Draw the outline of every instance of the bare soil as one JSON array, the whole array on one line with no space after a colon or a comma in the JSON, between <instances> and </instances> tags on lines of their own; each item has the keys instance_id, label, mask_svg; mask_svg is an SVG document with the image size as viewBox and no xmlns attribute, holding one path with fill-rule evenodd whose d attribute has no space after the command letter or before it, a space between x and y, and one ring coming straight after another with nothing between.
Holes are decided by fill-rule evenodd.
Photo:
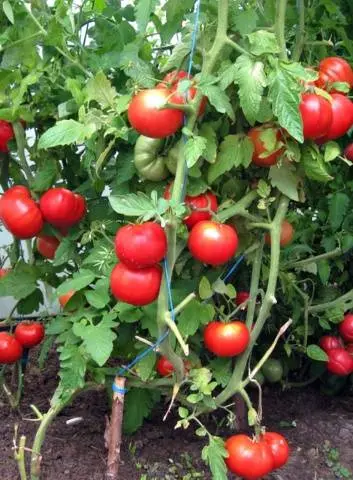
<instances>
[{"instance_id":1,"label":"bare soil","mask_svg":"<svg viewBox=\"0 0 353 480\"><path fill-rule=\"evenodd\" d=\"M349 396L328 397L321 395L314 389L285 391L265 389L264 402L264 414L268 428L282 432L289 439L292 449L291 459L286 467L270 475L267 480L334 480L340 478L351 478L345 469L353 472L353 399ZM104 443L105 418L108 412L105 392L87 392L76 399L73 405L65 409L49 429L43 449L42 480L104 480L106 454ZM154 480L161 479L172 480L211 479L210 474L200 458L203 442L190 431L174 430L175 420L172 415L164 424L162 419L165 408L161 406L139 432L132 436L124 438L121 462L121 480ZM44 372L40 372L34 361L29 363L25 380L25 391L20 413L12 412L4 398L0 397L0 480L20 480L13 456L14 424L18 423L19 433L27 436L27 446L30 447L37 424L27 420L34 417L28 405L35 404L42 412L48 408L49 400L57 382L56 373L57 368L56 357L52 353ZM67 425L66 421L75 417L83 417L80 423ZM217 424L210 418L209 427L212 432L217 432ZM223 427L217 433L225 437L232 434ZM339 456L332 466L329 461L334 454Z\"/></svg>"}]
</instances>

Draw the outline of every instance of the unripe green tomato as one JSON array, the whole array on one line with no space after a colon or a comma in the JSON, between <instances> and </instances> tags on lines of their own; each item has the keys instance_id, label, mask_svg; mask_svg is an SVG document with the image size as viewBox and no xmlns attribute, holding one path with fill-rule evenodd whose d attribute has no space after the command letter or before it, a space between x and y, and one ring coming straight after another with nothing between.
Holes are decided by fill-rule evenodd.
<instances>
[{"instance_id":1,"label":"unripe green tomato","mask_svg":"<svg viewBox=\"0 0 353 480\"><path fill-rule=\"evenodd\" d=\"M176 172L179 156L182 152L182 141L179 141L170 149L166 158L165 163L169 171L175 176Z\"/></svg>"},{"instance_id":2,"label":"unripe green tomato","mask_svg":"<svg viewBox=\"0 0 353 480\"><path fill-rule=\"evenodd\" d=\"M165 158L157 155L163 143L163 139L157 139L146 137L141 135L136 142L134 152L134 163L141 178L148 180L157 182L163 180L167 177L169 172L165 165Z\"/></svg>"},{"instance_id":3,"label":"unripe green tomato","mask_svg":"<svg viewBox=\"0 0 353 480\"><path fill-rule=\"evenodd\" d=\"M277 359L271 358L270 359L266 361L262 368L262 372L266 380L271 383L276 383L280 381L282 379L283 375L283 366L281 361Z\"/></svg>"}]
</instances>

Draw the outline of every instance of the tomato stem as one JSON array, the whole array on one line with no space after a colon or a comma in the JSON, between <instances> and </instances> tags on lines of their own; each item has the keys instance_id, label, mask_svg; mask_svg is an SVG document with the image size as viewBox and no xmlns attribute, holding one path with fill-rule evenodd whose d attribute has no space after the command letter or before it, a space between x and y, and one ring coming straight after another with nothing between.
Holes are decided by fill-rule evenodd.
<instances>
[{"instance_id":1,"label":"tomato stem","mask_svg":"<svg viewBox=\"0 0 353 480\"><path fill-rule=\"evenodd\" d=\"M322 260L325 260L337 257L341 255L342 255L343 251L342 251L341 247L337 247L337 248L331 251L316 256L310 257L309 257L305 259L290 263L286 266L287 269L298 268L309 264L318 262Z\"/></svg>"},{"instance_id":2,"label":"tomato stem","mask_svg":"<svg viewBox=\"0 0 353 480\"><path fill-rule=\"evenodd\" d=\"M22 124L18 122L13 123L13 128L17 145L18 154L19 160L20 165L26 176L28 182L31 182L34 178L31 170L27 162L25 153L25 149L26 143L24 131Z\"/></svg>"},{"instance_id":3,"label":"tomato stem","mask_svg":"<svg viewBox=\"0 0 353 480\"><path fill-rule=\"evenodd\" d=\"M297 0L297 8L299 17L297 26L295 43L293 51L292 60L295 61L299 61L300 58L303 51L304 46L305 42L305 0Z\"/></svg>"},{"instance_id":4,"label":"tomato stem","mask_svg":"<svg viewBox=\"0 0 353 480\"><path fill-rule=\"evenodd\" d=\"M20 480L27 480L27 477L25 463L25 452L26 438L23 434L20 438L18 449L15 447L14 453L14 457L17 463L20 476Z\"/></svg>"},{"instance_id":5,"label":"tomato stem","mask_svg":"<svg viewBox=\"0 0 353 480\"><path fill-rule=\"evenodd\" d=\"M277 0L276 5L276 20L275 29L277 37L278 42L281 50L279 55L280 59L286 61L288 60L286 43L285 34L285 20L286 16L287 0Z\"/></svg>"}]
</instances>

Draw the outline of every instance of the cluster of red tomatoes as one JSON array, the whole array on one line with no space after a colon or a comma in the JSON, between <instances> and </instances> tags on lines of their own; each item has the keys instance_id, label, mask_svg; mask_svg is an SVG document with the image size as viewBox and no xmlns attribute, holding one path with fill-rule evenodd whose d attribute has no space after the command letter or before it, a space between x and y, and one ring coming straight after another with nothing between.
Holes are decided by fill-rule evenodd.
<instances>
[{"instance_id":1,"label":"cluster of red tomatoes","mask_svg":"<svg viewBox=\"0 0 353 480\"><path fill-rule=\"evenodd\" d=\"M162 108L168 103L176 105L184 105L188 103L195 97L197 90L194 86L190 86L185 94L178 93L178 85L180 81L187 80L192 83L192 77L188 75L185 71L175 71L166 75L161 83L156 86L156 88L143 90L136 94L133 98L128 109L128 117L131 125L142 135L152 138L164 138L174 134L182 127L184 119L184 114L182 110L171 108ZM199 115L203 115L208 100L204 97L201 103L199 111Z\"/></svg>"},{"instance_id":2,"label":"cluster of red tomatoes","mask_svg":"<svg viewBox=\"0 0 353 480\"><path fill-rule=\"evenodd\" d=\"M243 434L238 434L231 437L226 441L225 445L228 455L225 460L228 467L231 472L247 480L256 480L281 467L287 463L290 454L290 450L287 441L283 436L276 432L265 432L257 438L252 438Z\"/></svg>"},{"instance_id":3,"label":"cluster of red tomatoes","mask_svg":"<svg viewBox=\"0 0 353 480\"><path fill-rule=\"evenodd\" d=\"M17 325L13 335L6 332L0 332L0 364L9 364L18 361L22 356L23 348L31 348L39 344L43 340L45 332L44 326L40 323L23 321Z\"/></svg>"},{"instance_id":4,"label":"cluster of red tomatoes","mask_svg":"<svg viewBox=\"0 0 353 480\"><path fill-rule=\"evenodd\" d=\"M11 124L3 120L0 120L0 152L8 153L8 148L7 144L14 136L14 132Z\"/></svg>"},{"instance_id":5,"label":"cluster of red tomatoes","mask_svg":"<svg viewBox=\"0 0 353 480\"><path fill-rule=\"evenodd\" d=\"M44 256L48 258L54 258L55 252L60 242L56 237L40 234L43 228L45 221L58 229L65 236L69 228L81 221L86 212L86 203L84 197L64 188L52 188L45 192L40 199L39 204L31 197L31 193L27 187L20 185L16 185L5 191L0 200L0 219L6 228L16 237L22 239L32 238L38 236L37 243L38 251Z\"/></svg>"},{"instance_id":6,"label":"cluster of red tomatoes","mask_svg":"<svg viewBox=\"0 0 353 480\"><path fill-rule=\"evenodd\" d=\"M353 313L349 313L344 316L343 320L339 325L339 332L341 337L329 335L326 335L321 338L319 344L322 349L327 353L328 357L327 368L329 372L339 376L346 376L353 373ZM347 345L343 345L345 341Z\"/></svg>"}]
</instances>

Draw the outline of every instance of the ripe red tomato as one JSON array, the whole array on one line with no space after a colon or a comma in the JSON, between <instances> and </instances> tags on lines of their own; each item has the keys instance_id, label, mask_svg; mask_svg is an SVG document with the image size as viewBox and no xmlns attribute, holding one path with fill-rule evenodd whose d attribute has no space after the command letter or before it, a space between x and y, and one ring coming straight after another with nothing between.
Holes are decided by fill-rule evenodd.
<instances>
[{"instance_id":1,"label":"ripe red tomato","mask_svg":"<svg viewBox=\"0 0 353 480\"><path fill-rule=\"evenodd\" d=\"M344 153L345 157L350 161L353 162L353 143L351 143L345 148Z\"/></svg>"},{"instance_id":2,"label":"ripe red tomato","mask_svg":"<svg viewBox=\"0 0 353 480\"><path fill-rule=\"evenodd\" d=\"M60 243L60 241L54 236L43 235L39 235L37 238L37 242L36 242L39 253L44 257L51 259L53 259L55 256L56 251Z\"/></svg>"},{"instance_id":3,"label":"ripe red tomato","mask_svg":"<svg viewBox=\"0 0 353 480\"><path fill-rule=\"evenodd\" d=\"M122 263L120 263L114 267L110 279L110 284L113 295L118 300L137 306L143 306L151 303L157 298L159 293L162 275L162 271L159 265L154 265L140 270L132 269Z\"/></svg>"},{"instance_id":4,"label":"ripe red tomato","mask_svg":"<svg viewBox=\"0 0 353 480\"><path fill-rule=\"evenodd\" d=\"M39 344L43 340L45 332L45 328L44 328L43 324L36 322L21 322L16 326L14 334L16 339L19 341L22 346L26 348L30 348L35 346Z\"/></svg>"},{"instance_id":5,"label":"ripe red tomato","mask_svg":"<svg viewBox=\"0 0 353 480\"><path fill-rule=\"evenodd\" d=\"M115 239L115 251L119 260L129 267L137 269L149 267L161 261L165 256L167 252L167 239L164 229L158 224L154 222L145 222L147 223L132 225L126 225L118 230Z\"/></svg>"},{"instance_id":6,"label":"ripe red tomato","mask_svg":"<svg viewBox=\"0 0 353 480\"><path fill-rule=\"evenodd\" d=\"M11 124L4 120L0 120L0 152L4 152L4 153L8 152L8 149L7 144L14 136L14 134L13 129Z\"/></svg>"},{"instance_id":7,"label":"ripe red tomato","mask_svg":"<svg viewBox=\"0 0 353 480\"><path fill-rule=\"evenodd\" d=\"M316 139L326 135L332 123L332 108L330 102L325 98L323 96L310 93L302 95L302 100L299 106L303 124L303 131L304 139Z\"/></svg>"},{"instance_id":8,"label":"ripe red tomato","mask_svg":"<svg viewBox=\"0 0 353 480\"><path fill-rule=\"evenodd\" d=\"M345 350L352 356L353 356L353 343L350 343L345 346Z\"/></svg>"},{"instance_id":9,"label":"ripe red tomato","mask_svg":"<svg viewBox=\"0 0 353 480\"><path fill-rule=\"evenodd\" d=\"M225 459L226 464L231 472L247 480L256 480L266 475L274 469L274 458L270 447L265 441L261 439L258 441L252 439L246 435L238 434L227 439L225 446L228 453L228 458Z\"/></svg>"},{"instance_id":10,"label":"ripe red tomato","mask_svg":"<svg viewBox=\"0 0 353 480\"><path fill-rule=\"evenodd\" d=\"M336 349L332 349L327 352L329 359L326 365L329 372L339 376L345 376L353 373L353 357L343 348L338 348Z\"/></svg>"},{"instance_id":11,"label":"ripe red tomato","mask_svg":"<svg viewBox=\"0 0 353 480\"><path fill-rule=\"evenodd\" d=\"M182 111L175 109L161 108L166 102L170 101L172 93L169 89L163 88L150 89L144 90L133 97L128 109L128 116L131 126L141 134L148 137L155 138L164 138L173 134L182 126L184 116Z\"/></svg>"},{"instance_id":12,"label":"ripe red tomato","mask_svg":"<svg viewBox=\"0 0 353 480\"><path fill-rule=\"evenodd\" d=\"M191 74L190 77L187 72L182 70L179 71L175 70L171 72L170 72L163 77L163 82L164 82L170 85L168 86L173 86L175 85L181 80L189 78L190 80L193 78Z\"/></svg>"},{"instance_id":13,"label":"ripe red tomato","mask_svg":"<svg viewBox=\"0 0 353 480\"><path fill-rule=\"evenodd\" d=\"M204 331L204 342L207 349L219 357L232 357L241 354L248 346L250 339L249 331L245 324L239 321L233 321L229 323L225 323L217 321L213 321L207 325Z\"/></svg>"},{"instance_id":14,"label":"ripe red tomato","mask_svg":"<svg viewBox=\"0 0 353 480\"><path fill-rule=\"evenodd\" d=\"M236 230L232 227L228 225L219 223L212 221L200 221L191 230L188 241L188 247L192 255L201 262L215 266L223 264L230 260L234 255L238 246L238 238Z\"/></svg>"},{"instance_id":15,"label":"ripe red tomato","mask_svg":"<svg viewBox=\"0 0 353 480\"><path fill-rule=\"evenodd\" d=\"M349 84L351 89L353 86L353 71L351 67L347 61L339 57L328 57L321 61L319 65L319 77L315 84L319 87L325 89L332 84L338 82L344 82ZM332 92L336 92L335 90L331 90Z\"/></svg>"},{"instance_id":16,"label":"ripe red tomato","mask_svg":"<svg viewBox=\"0 0 353 480\"><path fill-rule=\"evenodd\" d=\"M60 296L59 297L59 302L62 308L64 308L69 301L76 292L77 291L71 290L67 292L67 293Z\"/></svg>"},{"instance_id":17,"label":"ripe red tomato","mask_svg":"<svg viewBox=\"0 0 353 480\"><path fill-rule=\"evenodd\" d=\"M186 93L178 93L178 83L171 88L171 93L172 91L173 95L171 98L171 103L181 104L181 105L190 103L194 98L197 92L197 90L195 87L191 86ZM198 117L204 114L207 104L207 97L203 96L202 100L201 101L198 113Z\"/></svg>"},{"instance_id":18,"label":"ripe red tomato","mask_svg":"<svg viewBox=\"0 0 353 480\"><path fill-rule=\"evenodd\" d=\"M207 208L213 212L217 212L218 207L218 203L217 198L212 192L208 191L208 192L195 196L186 195L184 201L187 206L191 209L192 213L184 218L183 222L187 227L190 231L198 222L205 220L209 220L213 217L209 211L196 211L199 209L207 209ZM165 199L171 199L171 185L168 185L163 195Z\"/></svg>"},{"instance_id":19,"label":"ripe red tomato","mask_svg":"<svg viewBox=\"0 0 353 480\"><path fill-rule=\"evenodd\" d=\"M337 93L333 93L332 96L332 120L331 125L324 137L322 138L322 142L329 140L333 140L338 138L346 134L351 127L353 122L353 103L345 95Z\"/></svg>"},{"instance_id":20,"label":"ripe red tomato","mask_svg":"<svg viewBox=\"0 0 353 480\"><path fill-rule=\"evenodd\" d=\"M282 223L281 229L280 240L280 245L282 246L286 246L290 244L292 242L294 234L294 230L293 226L287 221L285 219ZM270 234L267 233L265 236L265 243L269 245L271 245L271 238Z\"/></svg>"},{"instance_id":21,"label":"ripe red tomato","mask_svg":"<svg viewBox=\"0 0 353 480\"><path fill-rule=\"evenodd\" d=\"M163 356L158 359L156 366L157 372L162 376L168 376L172 374L174 370L174 366L173 365L166 357Z\"/></svg>"},{"instance_id":22,"label":"ripe red tomato","mask_svg":"<svg viewBox=\"0 0 353 480\"><path fill-rule=\"evenodd\" d=\"M277 163L278 160L284 151L284 148L282 142L282 136L280 130L269 125L264 125L255 127L250 130L247 135L253 143L254 150L251 162L258 166L269 167Z\"/></svg>"},{"instance_id":23,"label":"ripe red tomato","mask_svg":"<svg viewBox=\"0 0 353 480\"><path fill-rule=\"evenodd\" d=\"M332 349L342 348L343 344L342 340L338 337L331 335L326 335L320 338L319 345L325 352L327 352Z\"/></svg>"},{"instance_id":24,"label":"ripe red tomato","mask_svg":"<svg viewBox=\"0 0 353 480\"><path fill-rule=\"evenodd\" d=\"M247 301L250 297L250 296L249 292L243 291L238 291L236 297L236 303L238 306L241 305Z\"/></svg>"},{"instance_id":25,"label":"ripe red tomato","mask_svg":"<svg viewBox=\"0 0 353 480\"><path fill-rule=\"evenodd\" d=\"M9 273L11 269L7 268L0 268L0 279L4 277Z\"/></svg>"},{"instance_id":26,"label":"ripe red tomato","mask_svg":"<svg viewBox=\"0 0 353 480\"><path fill-rule=\"evenodd\" d=\"M43 226L43 218L40 210L34 200L31 198L29 190L25 187L21 186L14 186L7 190L2 196L0 200L0 218L6 228L15 236L21 239L31 238L37 235L41 230Z\"/></svg>"},{"instance_id":27,"label":"ripe red tomato","mask_svg":"<svg viewBox=\"0 0 353 480\"><path fill-rule=\"evenodd\" d=\"M290 453L289 445L284 437L280 434L276 432L266 432L263 436L263 440L270 446L272 453L274 461L274 469L278 469L287 463Z\"/></svg>"},{"instance_id":28,"label":"ripe red tomato","mask_svg":"<svg viewBox=\"0 0 353 480\"><path fill-rule=\"evenodd\" d=\"M349 313L344 316L344 317L343 321L339 324L339 331L341 335L346 342L353 342L353 313Z\"/></svg>"},{"instance_id":29,"label":"ripe red tomato","mask_svg":"<svg viewBox=\"0 0 353 480\"><path fill-rule=\"evenodd\" d=\"M23 351L22 346L16 338L12 335L6 332L0 332L0 364L8 364L13 363L20 359Z\"/></svg>"},{"instance_id":30,"label":"ripe red tomato","mask_svg":"<svg viewBox=\"0 0 353 480\"><path fill-rule=\"evenodd\" d=\"M40 206L44 219L49 223L58 228L68 228L80 222L86 213L86 203L84 197L65 188L52 188L43 194L40 200Z\"/></svg>"}]
</instances>

